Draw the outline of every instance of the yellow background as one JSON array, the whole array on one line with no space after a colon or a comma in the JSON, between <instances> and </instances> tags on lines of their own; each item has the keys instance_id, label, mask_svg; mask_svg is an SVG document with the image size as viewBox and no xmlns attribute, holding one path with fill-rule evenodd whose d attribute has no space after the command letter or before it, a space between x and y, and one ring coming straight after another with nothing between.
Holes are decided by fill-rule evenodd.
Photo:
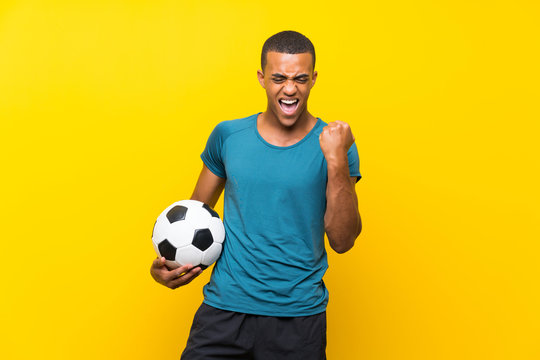
<instances>
[{"instance_id":1,"label":"yellow background","mask_svg":"<svg viewBox=\"0 0 540 360\"><path fill-rule=\"evenodd\" d=\"M536 1L192 1L3 1L0 6L0 99L2 275L0 359L178 359L210 271L186 287L172 291L153 282L148 271L155 254L149 239L155 218L170 203L190 196L202 164L199 157L210 131L219 121L244 117L265 109L266 97L256 78L262 44L272 34L289 28L304 33L315 43L319 76L309 101L311 112L326 121L341 120L349 122L356 137L363 179L356 185L364 228L353 249L344 255L330 254L326 282L331 294L328 312L328 355L329 359L540 359L539 222L538 159L539 83L539 7ZM215 208L222 214L222 199Z\"/></svg>"}]
</instances>

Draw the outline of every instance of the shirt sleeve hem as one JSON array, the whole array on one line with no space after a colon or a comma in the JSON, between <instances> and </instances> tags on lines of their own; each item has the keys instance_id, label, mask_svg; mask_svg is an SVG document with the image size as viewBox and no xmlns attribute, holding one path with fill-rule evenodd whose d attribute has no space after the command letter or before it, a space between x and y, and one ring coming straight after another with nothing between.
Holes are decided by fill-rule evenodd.
<instances>
[{"instance_id":1,"label":"shirt sleeve hem","mask_svg":"<svg viewBox=\"0 0 540 360\"><path fill-rule=\"evenodd\" d=\"M351 176L349 177L356 177L356 182L358 182L362 177L363 176L359 173L354 173L349 175Z\"/></svg>"},{"instance_id":2,"label":"shirt sleeve hem","mask_svg":"<svg viewBox=\"0 0 540 360\"><path fill-rule=\"evenodd\" d=\"M211 164L209 160L204 157L204 152L200 157L203 162L211 172L217 176L222 178L226 178L226 175L222 172L218 170L215 166Z\"/></svg>"}]
</instances>

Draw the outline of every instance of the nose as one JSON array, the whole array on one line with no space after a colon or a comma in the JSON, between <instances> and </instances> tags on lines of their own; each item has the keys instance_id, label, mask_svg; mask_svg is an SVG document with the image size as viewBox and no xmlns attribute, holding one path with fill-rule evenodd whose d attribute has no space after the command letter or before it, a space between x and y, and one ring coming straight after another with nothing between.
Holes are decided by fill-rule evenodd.
<instances>
[{"instance_id":1,"label":"nose","mask_svg":"<svg viewBox=\"0 0 540 360\"><path fill-rule=\"evenodd\" d=\"M296 90L296 85L294 80L288 79L285 83L283 91L284 91L284 94L290 96L295 94Z\"/></svg>"}]
</instances>

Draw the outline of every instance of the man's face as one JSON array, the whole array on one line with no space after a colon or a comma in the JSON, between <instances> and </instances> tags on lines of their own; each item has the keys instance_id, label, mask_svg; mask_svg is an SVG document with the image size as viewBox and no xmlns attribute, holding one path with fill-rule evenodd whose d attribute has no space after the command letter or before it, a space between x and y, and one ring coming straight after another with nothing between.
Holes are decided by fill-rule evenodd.
<instances>
[{"instance_id":1,"label":"man's face","mask_svg":"<svg viewBox=\"0 0 540 360\"><path fill-rule=\"evenodd\" d=\"M311 88L314 86L317 75L317 71L313 71L312 60L312 55L309 53L289 54L274 52L268 52L266 66L263 72L259 70L258 75L259 81L267 93L268 106L268 110L272 112L281 124L288 127L294 125L298 119L307 110L307 102Z\"/></svg>"}]
</instances>

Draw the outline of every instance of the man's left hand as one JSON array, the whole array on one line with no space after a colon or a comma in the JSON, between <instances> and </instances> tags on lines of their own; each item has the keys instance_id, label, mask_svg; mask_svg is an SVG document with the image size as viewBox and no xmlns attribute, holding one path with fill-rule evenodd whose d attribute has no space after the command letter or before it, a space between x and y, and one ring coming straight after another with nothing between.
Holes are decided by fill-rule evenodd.
<instances>
[{"instance_id":1,"label":"man's left hand","mask_svg":"<svg viewBox=\"0 0 540 360\"><path fill-rule=\"evenodd\" d=\"M330 122L326 127L324 127L322 132L319 137L321 149L327 161L332 161L340 158L346 155L349 149L352 145L355 139L349 126L346 122L340 121Z\"/></svg>"}]
</instances>

